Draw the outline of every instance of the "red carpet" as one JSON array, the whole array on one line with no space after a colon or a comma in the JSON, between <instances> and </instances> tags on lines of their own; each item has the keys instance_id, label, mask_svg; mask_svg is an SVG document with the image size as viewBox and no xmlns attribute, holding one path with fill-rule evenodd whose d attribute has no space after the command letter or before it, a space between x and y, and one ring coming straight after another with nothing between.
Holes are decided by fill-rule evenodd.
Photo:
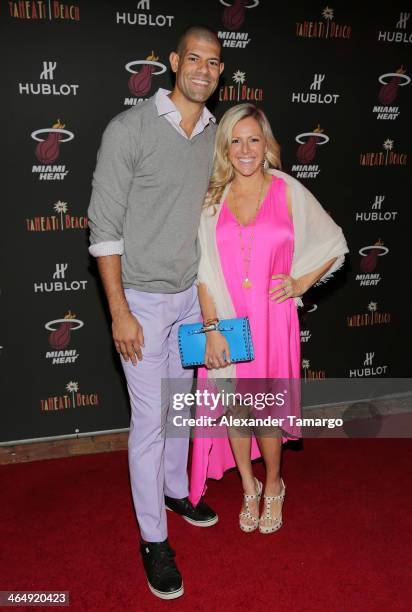
<instances>
[{"instance_id":1,"label":"red carpet","mask_svg":"<svg viewBox=\"0 0 412 612\"><path fill-rule=\"evenodd\" d=\"M241 501L241 491L236 472L230 471L221 482L210 481L206 499L220 514L220 523L209 529L198 529L169 513L169 541L177 550L177 562L184 576L185 595L176 601L160 601L148 592L138 553L138 537L129 490L126 451L5 466L1 468L2 503L0 508L1 544L0 590L70 590L71 610L127 611L184 610L227 611L237 608L255 611L277 610L300 611L367 611L410 610L412 593L410 567L412 441L403 439L329 440L305 439L303 451L285 450L283 465L283 475L287 489L284 511L284 526L274 535L244 534L237 528L237 515ZM256 474L263 476L262 464L257 463Z\"/></svg>"}]
</instances>

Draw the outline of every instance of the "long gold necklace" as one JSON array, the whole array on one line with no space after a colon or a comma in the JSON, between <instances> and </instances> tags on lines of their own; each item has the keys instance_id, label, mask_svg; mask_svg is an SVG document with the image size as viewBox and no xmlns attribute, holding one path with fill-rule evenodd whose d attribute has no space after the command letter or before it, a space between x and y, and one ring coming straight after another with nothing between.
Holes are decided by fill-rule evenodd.
<instances>
[{"instance_id":1,"label":"long gold necklace","mask_svg":"<svg viewBox=\"0 0 412 612\"><path fill-rule=\"evenodd\" d=\"M252 225L251 231L249 236L247 252L246 250L242 232L242 225L239 220L239 214L238 207L236 203L236 198L234 198L234 209L236 218L238 225L238 232L240 241L244 267L244 271L245 275L242 284L242 288L248 289L252 287L252 283L249 277L249 271L251 259L251 252L254 234L256 216L259 210L261 202L260 202L265 181L265 176L263 176L256 207L255 213L251 221L248 226Z\"/></svg>"}]
</instances>

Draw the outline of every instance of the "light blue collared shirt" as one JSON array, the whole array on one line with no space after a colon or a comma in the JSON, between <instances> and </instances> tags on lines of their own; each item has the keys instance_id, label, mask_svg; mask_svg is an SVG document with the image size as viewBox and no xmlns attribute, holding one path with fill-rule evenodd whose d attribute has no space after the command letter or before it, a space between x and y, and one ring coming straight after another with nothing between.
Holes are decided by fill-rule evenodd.
<instances>
[{"instance_id":1,"label":"light blue collared shirt","mask_svg":"<svg viewBox=\"0 0 412 612\"><path fill-rule=\"evenodd\" d=\"M172 92L160 87L155 95L155 103L159 116L164 116L173 126L178 132L186 138L190 139L203 131L210 121L217 122L214 116L205 106L203 109L198 121L195 126L191 135L189 138L186 133L180 125L182 119L182 115L168 95Z\"/></svg>"}]
</instances>

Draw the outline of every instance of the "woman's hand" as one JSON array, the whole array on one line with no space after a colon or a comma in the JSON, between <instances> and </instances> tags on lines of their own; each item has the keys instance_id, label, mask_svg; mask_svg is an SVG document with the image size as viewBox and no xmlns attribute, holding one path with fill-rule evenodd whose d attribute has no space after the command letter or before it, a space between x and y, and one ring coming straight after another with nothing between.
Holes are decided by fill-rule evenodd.
<instances>
[{"instance_id":1,"label":"woman's hand","mask_svg":"<svg viewBox=\"0 0 412 612\"><path fill-rule=\"evenodd\" d=\"M218 331L211 331L206 333L205 366L209 369L215 369L227 366L230 362L230 354L228 342L224 336Z\"/></svg>"},{"instance_id":2,"label":"woman's hand","mask_svg":"<svg viewBox=\"0 0 412 612\"><path fill-rule=\"evenodd\" d=\"M282 279L282 282L278 284L274 287L269 290L270 300L280 303L290 298L299 297L305 292L305 288L302 285L300 279L295 279L288 275L284 274L279 274L271 276L272 280Z\"/></svg>"}]
</instances>

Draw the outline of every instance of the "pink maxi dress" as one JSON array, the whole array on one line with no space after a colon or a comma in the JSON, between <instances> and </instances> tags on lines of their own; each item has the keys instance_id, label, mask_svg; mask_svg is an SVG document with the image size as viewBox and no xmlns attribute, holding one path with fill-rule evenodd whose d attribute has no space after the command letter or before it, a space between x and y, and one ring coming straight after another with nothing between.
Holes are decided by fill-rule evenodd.
<instances>
[{"instance_id":1,"label":"pink maxi dress","mask_svg":"<svg viewBox=\"0 0 412 612\"><path fill-rule=\"evenodd\" d=\"M237 221L225 201L222 206L216 230L217 244L225 280L237 317L249 317L255 356L253 361L236 363L236 379L245 378L253 379L266 378L300 379L300 333L296 305L292 297L279 304L269 299L269 289L282 281L270 279L274 274L290 274L294 247L294 233L293 224L288 212L286 197L286 182L281 178L273 176L266 196L256 216L248 277L252 283L252 287L247 289L241 287L245 274ZM213 437L195 436L193 442L190 490L190 499L195 506L205 491L207 478L221 479L226 470L236 465L227 436ZM259 458L260 453L256 440L253 435L251 447L251 459ZM243 241L247 249L252 224L242 228ZM206 379L208 370L201 366L198 371L199 385ZM290 439L282 433L282 443Z\"/></svg>"}]
</instances>

